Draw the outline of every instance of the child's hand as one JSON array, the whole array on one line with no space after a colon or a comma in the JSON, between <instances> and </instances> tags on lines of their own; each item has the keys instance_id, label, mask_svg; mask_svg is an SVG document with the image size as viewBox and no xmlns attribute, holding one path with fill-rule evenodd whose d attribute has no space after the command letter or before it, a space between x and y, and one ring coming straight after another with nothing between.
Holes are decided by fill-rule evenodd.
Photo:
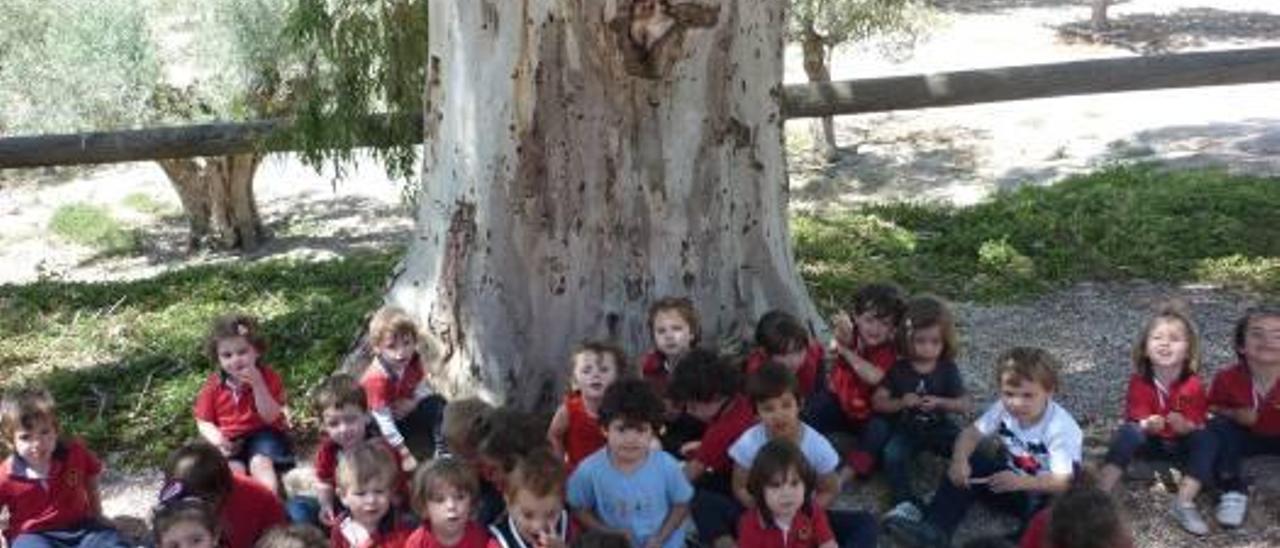
<instances>
[{"instance_id":1,"label":"child's hand","mask_svg":"<svg viewBox=\"0 0 1280 548\"><path fill-rule=\"evenodd\" d=\"M1251 408L1239 408L1234 413L1234 417L1235 421L1244 426L1251 427L1258 421L1258 415L1257 411Z\"/></svg>"},{"instance_id":2,"label":"child's hand","mask_svg":"<svg viewBox=\"0 0 1280 548\"><path fill-rule=\"evenodd\" d=\"M691 459L696 452L700 449L701 441L692 441L682 445L679 450L679 454L686 459Z\"/></svg>"},{"instance_id":3,"label":"child's hand","mask_svg":"<svg viewBox=\"0 0 1280 548\"><path fill-rule=\"evenodd\" d=\"M547 527L535 533L534 543L537 548L565 548L565 541L555 532L553 525L548 525Z\"/></svg>"},{"instance_id":4,"label":"child's hand","mask_svg":"<svg viewBox=\"0 0 1280 548\"><path fill-rule=\"evenodd\" d=\"M1022 484L1022 477L1010 471L1005 470L994 474L990 476L987 485L992 492L999 493L1004 493L1024 490Z\"/></svg>"},{"instance_id":5,"label":"child's hand","mask_svg":"<svg viewBox=\"0 0 1280 548\"><path fill-rule=\"evenodd\" d=\"M903 404L904 408L913 409L919 407L922 401L920 395L913 393L908 393L903 396L901 400Z\"/></svg>"},{"instance_id":6,"label":"child's hand","mask_svg":"<svg viewBox=\"0 0 1280 548\"><path fill-rule=\"evenodd\" d=\"M325 527L332 527L337 524L338 518L335 508L331 505L322 505L319 512L319 519Z\"/></svg>"},{"instance_id":7,"label":"child's hand","mask_svg":"<svg viewBox=\"0 0 1280 548\"><path fill-rule=\"evenodd\" d=\"M1166 424L1164 416L1154 415L1142 420L1141 425L1143 430L1150 433L1156 433L1164 430Z\"/></svg>"},{"instance_id":8,"label":"child's hand","mask_svg":"<svg viewBox=\"0 0 1280 548\"><path fill-rule=\"evenodd\" d=\"M391 407L393 416L398 420L402 419L412 413L417 408L417 402L412 399L403 399L393 402Z\"/></svg>"},{"instance_id":9,"label":"child's hand","mask_svg":"<svg viewBox=\"0 0 1280 548\"><path fill-rule=\"evenodd\" d=\"M255 366L241 368L235 378L241 382L247 384L255 388L264 387L266 383L260 368Z\"/></svg>"},{"instance_id":10,"label":"child's hand","mask_svg":"<svg viewBox=\"0 0 1280 548\"><path fill-rule=\"evenodd\" d=\"M948 470L948 477L956 487L967 488L972 471L967 459L963 460L953 460Z\"/></svg>"},{"instance_id":11,"label":"child's hand","mask_svg":"<svg viewBox=\"0 0 1280 548\"><path fill-rule=\"evenodd\" d=\"M834 336L833 343L847 348L852 349L856 346L855 331L854 324L846 313L840 312L832 316L832 323L834 327Z\"/></svg>"},{"instance_id":12,"label":"child's hand","mask_svg":"<svg viewBox=\"0 0 1280 548\"><path fill-rule=\"evenodd\" d=\"M234 441L224 438L215 445L223 455L225 457L230 457L238 453L240 448L241 443L238 440Z\"/></svg>"},{"instance_id":13,"label":"child's hand","mask_svg":"<svg viewBox=\"0 0 1280 548\"><path fill-rule=\"evenodd\" d=\"M1166 419L1169 427L1177 434L1181 435L1191 432L1195 426L1179 412L1171 412Z\"/></svg>"},{"instance_id":14,"label":"child's hand","mask_svg":"<svg viewBox=\"0 0 1280 548\"><path fill-rule=\"evenodd\" d=\"M406 449L404 449L401 458L401 467L403 471L410 473L414 472L418 463L411 453Z\"/></svg>"},{"instance_id":15,"label":"child's hand","mask_svg":"<svg viewBox=\"0 0 1280 548\"><path fill-rule=\"evenodd\" d=\"M926 412L932 412L939 406L939 398L932 395L926 395L921 398L918 405L919 409Z\"/></svg>"}]
</instances>

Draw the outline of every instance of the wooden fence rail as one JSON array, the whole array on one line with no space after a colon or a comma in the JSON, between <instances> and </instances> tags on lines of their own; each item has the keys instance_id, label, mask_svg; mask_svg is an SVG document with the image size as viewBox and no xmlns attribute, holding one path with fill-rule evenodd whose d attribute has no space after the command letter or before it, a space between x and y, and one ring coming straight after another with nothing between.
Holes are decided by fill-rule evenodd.
<instances>
[{"instance_id":1,"label":"wooden fence rail","mask_svg":"<svg viewBox=\"0 0 1280 548\"><path fill-rule=\"evenodd\" d=\"M1280 81L1280 47L1248 49L1084 61L857 80L817 84L786 85L783 92L783 112L789 119L949 106L1072 95ZM123 162L220 155L259 150L289 150L291 145L266 139L289 122L277 119L242 123L221 123L124 131L0 138L0 169L11 168Z\"/></svg>"}]
</instances>

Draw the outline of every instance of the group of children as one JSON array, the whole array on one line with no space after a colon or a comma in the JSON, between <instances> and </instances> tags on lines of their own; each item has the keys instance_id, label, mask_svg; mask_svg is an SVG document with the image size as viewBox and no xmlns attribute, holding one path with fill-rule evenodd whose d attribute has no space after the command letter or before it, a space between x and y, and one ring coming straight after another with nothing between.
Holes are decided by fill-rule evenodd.
<instances>
[{"instance_id":1,"label":"group of children","mask_svg":"<svg viewBox=\"0 0 1280 548\"><path fill-rule=\"evenodd\" d=\"M1234 343L1240 362L1218 371L1207 393L1200 379L1199 331L1183 309L1159 309L1135 341L1125 415L1092 487L1083 481L1082 431L1068 410L1056 403L1059 364L1046 350L1015 346L996 359L996 399L969 424L960 422L973 408L959 369L956 323L945 302L929 295L906 299L894 285L872 284L856 292L848 311L834 319L835 339L824 348L798 318L779 310L767 313L758 321L753 350L741 359L701 348L698 316L688 299L670 298L653 303L648 320L655 347L632 364L618 347L602 342L581 343L569 357L570 389L546 427L534 415L472 399L448 402L431 390L420 354L417 326L405 312L390 306L376 312L368 330L373 359L358 378L341 373L327 378L310 396L323 433L314 460L317 487L312 495L281 496L280 474L294 465L283 382L262 359L267 349L252 318L232 314L215 321L205 347L215 365L192 407L200 438L173 452L147 543L162 548L331 546L335 547L552 548L571 546L678 548L695 539L705 547L821 548L874 546L880 529L910 546L946 546L972 504L984 498L1020 517L1019 545L1070 548L1072 538L1089 538L1093 546L1125 547L1133 541L1116 512L1099 519L1098 510L1116 508L1108 496L1135 455L1181 458L1187 467L1171 512L1178 525L1198 536L1210 531L1194 500L1209 485L1222 491L1214 517L1225 528L1243 524L1248 499L1240 462L1247 455L1280 451L1280 308L1251 308L1237 324ZM40 388L8 392L0 409L0 435L11 454L0 466L0 506L7 515L3 538L12 548L131 545L102 516L96 482L103 465L79 441L60 435L52 397ZM832 508L843 482L881 471L890 487L891 509L879 520L873 513ZM928 502L912 488L916 457L924 452L950 459L944 476Z\"/></svg>"}]
</instances>

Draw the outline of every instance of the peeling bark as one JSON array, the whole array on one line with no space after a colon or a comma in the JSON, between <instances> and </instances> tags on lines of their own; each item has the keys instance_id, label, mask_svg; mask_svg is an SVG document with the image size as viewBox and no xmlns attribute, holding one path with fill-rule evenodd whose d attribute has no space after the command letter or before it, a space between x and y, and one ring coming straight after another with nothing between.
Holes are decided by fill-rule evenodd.
<instances>
[{"instance_id":1,"label":"peeling bark","mask_svg":"<svg viewBox=\"0 0 1280 548\"><path fill-rule=\"evenodd\" d=\"M188 251L204 247L249 250L256 248L265 236L253 192L253 179L262 157L256 154L241 154L201 159L175 159L158 161L178 195L189 225Z\"/></svg>"},{"instance_id":2,"label":"peeling bark","mask_svg":"<svg viewBox=\"0 0 1280 548\"><path fill-rule=\"evenodd\" d=\"M780 104L784 2L693 1L680 3L615 0L528 0L509 2L431 1L429 81L425 95L424 195L418 212L417 233L387 299L415 313L441 350L440 389L452 394L474 394L531 408L551 404L561 392L570 346L587 338L611 338L635 354L650 346L645 312L651 301L671 294L691 297L702 316L705 345L746 335L764 310L781 307L822 325L792 264L785 210L787 195ZM633 35L635 15L652 8L671 20Z\"/></svg>"}]
</instances>

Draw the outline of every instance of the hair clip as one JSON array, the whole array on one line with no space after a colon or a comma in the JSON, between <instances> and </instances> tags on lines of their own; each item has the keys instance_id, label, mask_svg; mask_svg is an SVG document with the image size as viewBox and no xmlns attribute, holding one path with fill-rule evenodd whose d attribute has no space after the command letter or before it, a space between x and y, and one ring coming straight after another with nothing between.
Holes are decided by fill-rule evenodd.
<instances>
[{"instance_id":1,"label":"hair clip","mask_svg":"<svg viewBox=\"0 0 1280 548\"><path fill-rule=\"evenodd\" d=\"M249 336L249 327L242 323L236 325L236 329L237 333L241 336Z\"/></svg>"},{"instance_id":2,"label":"hair clip","mask_svg":"<svg viewBox=\"0 0 1280 548\"><path fill-rule=\"evenodd\" d=\"M159 494L159 504L163 506L178 501L188 498L189 493L184 484L180 481L175 480L167 483L163 486Z\"/></svg>"}]
</instances>

